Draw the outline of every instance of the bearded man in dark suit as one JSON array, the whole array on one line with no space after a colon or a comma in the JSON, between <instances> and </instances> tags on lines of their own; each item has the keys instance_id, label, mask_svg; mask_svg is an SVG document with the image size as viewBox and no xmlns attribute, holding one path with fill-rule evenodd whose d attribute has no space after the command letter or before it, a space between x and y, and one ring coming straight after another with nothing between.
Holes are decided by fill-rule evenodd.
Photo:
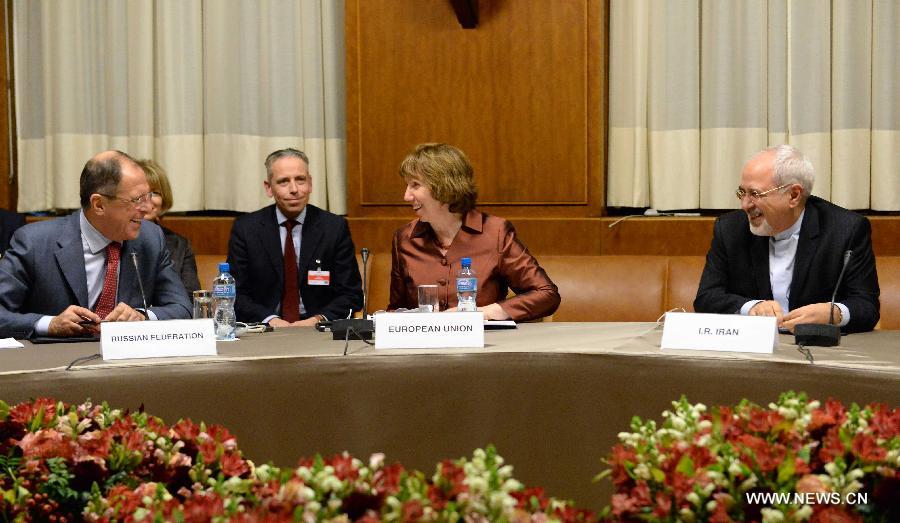
<instances>
[{"instance_id":1,"label":"bearded man in dark suit","mask_svg":"<svg viewBox=\"0 0 900 523\"><path fill-rule=\"evenodd\" d=\"M786 144L763 150L751 158L743 168L737 193L742 209L726 214L716 220L712 241L694 305L697 312L767 316L776 316L778 327L793 332L796 325L809 323L826 324L832 322L848 333L872 330L879 320L879 289L871 238L871 227L867 218L810 195L815 178L812 164L799 150ZM830 301L848 250L852 251L847 268L832 308Z\"/></svg>"},{"instance_id":2,"label":"bearded man in dark suit","mask_svg":"<svg viewBox=\"0 0 900 523\"><path fill-rule=\"evenodd\" d=\"M345 318L350 311L362 309L361 279L349 228L346 219L307 203L313 186L307 155L296 149L289 148L270 153L265 162L267 175L264 185L267 195L275 200L274 204L236 219L232 228L228 252L228 261L237 285L235 308L238 320L248 322L264 322L274 327L314 326L318 321Z\"/></svg>"}]
</instances>

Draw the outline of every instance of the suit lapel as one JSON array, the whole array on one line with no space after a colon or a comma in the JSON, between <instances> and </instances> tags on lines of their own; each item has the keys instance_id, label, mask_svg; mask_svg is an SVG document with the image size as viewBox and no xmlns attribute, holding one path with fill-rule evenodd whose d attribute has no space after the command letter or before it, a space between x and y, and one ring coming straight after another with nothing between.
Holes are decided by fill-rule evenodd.
<instances>
[{"instance_id":1,"label":"suit lapel","mask_svg":"<svg viewBox=\"0 0 900 523\"><path fill-rule=\"evenodd\" d=\"M310 267L315 264L314 255L315 257L316 248L319 244L324 232L319 225L318 214L319 210L311 205L307 205L306 217L302 227L302 234L301 249L299 263L299 273L301 284L305 278L304 273L306 267Z\"/></svg>"},{"instance_id":2,"label":"suit lapel","mask_svg":"<svg viewBox=\"0 0 900 523\"><path fill-rule=\"evenodd\" d=\"M119 271L119 275L117 287L118 301L126 303L134 307L138 306L143 307L143 301L140 295L137 279L139 277L136 272L132 258L132 253L136 253L135 246L135 241L124 241L120 252ZM138 261L139 267L143 260L138 255Z\"/></svg>"},{"instance_id":3,"label":"suit lapel","mask_svg":"<svg viewBox=\"0 0 900 523\"><path fill-rule=\"evenodd\" d=\"M66 233L57 242L58 248L55 252L56 261L63 277L76 298L79 306L89 308L86 275L79 219L80 213L76 212L67 218Z\"/></svg>"},{"instance_id":4,"label":"suit lapel","mask_svg":"<svg viewBox=\"0 0 900 523\"><path fill-rule=\"evenodd\" d=\"M793 310L795 300L803 295L802 291L805 287L810 271L810 266L818 248L819 224L819 217L817 209L807 204L801 228L795 260L790 291L789 304Z\"/></svg>"},{"instance_id":5,"label":"suit lapel","mask_svg":"<svg viewBox=\"0 0 900 523\"><path fill-rule=\"evenodd\" d=\"M277 281L281 282L284 278L283 258L283 254L280 237L280 227L276 219L275 207L273 204L264 215L259 224L258 234L264 251L277 277Z\"/></svg>"},{"instance_id":6,"label":"suit lapel","mask_svg":"<svg viewBox=\"0 0 900 523\"><path fill-rule=\"evenodd\" d=\"M772 299L771 281L769 271L769 262L768 237L752 235L751 255L752 273L758 292L759 299Z\"/></svg>"}]
</instances>

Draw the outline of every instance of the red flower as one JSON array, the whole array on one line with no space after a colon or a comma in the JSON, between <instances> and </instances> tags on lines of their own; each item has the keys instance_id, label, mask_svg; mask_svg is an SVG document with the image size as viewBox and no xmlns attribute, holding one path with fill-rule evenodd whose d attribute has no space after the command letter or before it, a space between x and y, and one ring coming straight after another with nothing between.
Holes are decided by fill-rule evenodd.
<instances>
[{"instance_id":1,"label":"red flower","mask_svg":"<svg viewBox=\"0 0 900 523\"><path fill-rule=\"evenodd\" d=\"M234 444L236 441L235 437L224 427L220 425L211 425L206 432L216 442L224 444Z\"/></svg>"},{"instance_id":2,"label":"red flower","mask_svg":"<svg viewBox=\"0 0 900 523\"><path fill-rule=\"evenodd\" d=\"M522 508L531 509L533 506L532 501L536 502L537 507L544 512L549 504L549 499L545 497L544 488L525 488L524 490L511 492L510 495L517 500L517 507Z\"/></svg>"},{"instance_id":3,"label":"red flower","mask_svg":"<svg viewBox=\"0 0 900 523\"><path fill-rule=\"evenodd\" d=\"M219 445L214 441L206 438L199 446L199 451L203 458L205 464L209 465L217 461Z\"/></svg>"},{"instance_id":4,"label":"red flower","mask_svg":"<svg viewBox=\"0 0 900 523\"><path fill-rule=\"evenodd\" d=\"M329 463L334 469L335 476L342 481L348 480L356 480L359 476L359 470L354 466L352 457L348 454L344 453L332 457Z\"/></svg>"},{"instance_id":5,"label":"red flower","mask_svg":"<svg viewBox=\"0 0 900 523\"><path fill-rule=\"evenodd\" d=\"M404 473L404 469L402 465L398 463L394 463L378 470L373 474L372 485L378 494L383 495L392 495L398 492L402 474Z\"/></svg>"},{"instance_id":6,"label":"red flower","mask_svg":"<svg viewBox=\"0 0 900 523\"><path fill-rule=\"evenodd\" d=\"M200 433L200 427L192 422L190 418L181 420L172 427L172 431L176 434L179 439L188 441L192 441L196 440Z\"/></svg>"},{"instance_id":7,"label":"red flower","mask_svg":"<svg viewBox=\"0 0 900 523\"><path fill-rule=\"evenodd\" d=\"M110 445L112 437L108 431L98 430L86 432L77 437L77 441L79 448L78 453L92 456L92 457L105 459L109 456Z\"/></svg>"},{"instance_id":8,"label":"red flower","mask_svg":"<svg viewBox=\"0 0 900 523\"><path fill-rule=\"evenodd\" d=\"M608 461L610 465L612 474L611 478L615 486L620 487L632 480L628 473L626 466L628 464L634 464L637 458L636 452L633 448L625 446L621 444L618 444L613 447L611 456Z\"/></svg>"},{"instance_id":9,"label":"red flower","mask_svg":"<svg viewBox=\"0 0 900 523\"><path fill-rule=\"evenodd\" d=\"M47 459L57 457L68 459L72 457L74 450L72 442L66 438L63 434L53 429L44 429L34 433L30 433L25 435L18 445L23 450L23 457L30 458L38 458Z\"/></svg>"},{"instance_id":10,"label":"red flower","mask_svg":"<svg viewBox=\"0 0 900 523\"><path fill-rule=\"evenodd\" d=\"M845 509L839 506L829 505L816 505L812 516L809 521L812 523L855 523L864 521L859 514L852 513Z\"/></svg>"},{"instance_id":11,"label":"red flower","mask_svg":"<svg viewBox=\"0 0 900 523\"><path fill-rule=\"evenodd\" d=\"M874 416L869 423L869 427L874 437L881 438L889 440L900 435L900 409L889 409L885 404L872 404Z\"/></svg>"},{"instance_id":12,"label":"red flower","mask_svg":"<svg viewBox=\"0 0 900 523\"><path fill-rule=\"evenodd\" d=\"M809 432L815 432L822 428L829 428L832 426L842 424L846 419L846 412L844 406L838 401L830 397L821 408L813 410L811 414L811 421L808 427Z\"/></svg>"},{"instance_id":13,"label":"red flower","mask_svg":"<svg viewBox=\"0 0 900 523\"><path fill-rule=\"evenodd\" d=\"M887 455L886 449L879 447L875 438L870 434L859 433L854 437L852 444L852 451L860 458L864 460L874 462L883 461Z\"/></svg>"},{"instance_id":14,"label":"red flower","mask_svg":"<svg viewBox=\"0 0 900 523\"><path fill-rule=\"evenodd\" d=\"M747 426L750 431L761 433L771 433L773 428L784 421L784 417L776 411L758 408L753 408L748 411L749 419L747 422Z\"/></svg>"},{"instance_id":15,"label":"red flower","mask_svg":"<svg viewBox=\"0 0 900 523\"><path fill-rule=\"evenodd\" d=\"M742 461L752 467L755 463L763 473L767 473L775 470L785 457L786 451L783 445L777 444L771 444L759 437L748 434L744 434L738 438L739 444L745 447L741 457Z\"/></svg>"},{"instance_id":16,"label":"red flower","mask_svg":"<svg viewBox=\"0 0 900 523\"><path fill-rule=\"evenodd\" d=\"M238 455L234 453L227 453L222 456L220 465L221 471L228 477L241 476L249 472L249 468L245 461Z\"/></svg>"},{"instance_id":17,"label":"red flower","mask_svg":"<svg viewBox=\"0 0 900 523\"><path fill-rule=\"evenodd\" d=\"M662 492L657 492L655 496L655 501L653 513L655 516L661 519L665 519L670 515L672 507L672 500L670 496Z\"/></svg>"},{"instance_id":18,"label":"red flower","mask_svg":"<svg viewBox=\"0 0 900 523\"><path fill-rule=\"evenodd\" d=\"M818 454L819 459L824 463L832 462L838 457L844 455L847 450L841 440L839 432L839 427L835 426L828 430L822 440L822 445Z\"/></svg>"},{"instance_id":19,"label":"red flower","mask_svg":"<svg viewBox=\"0 0 900 523\"><path fill-rule=\"evenodd\" d=\"M402 507L401 521L410 522L420 521L424 516L424 507L421 500L414 499L405 502Z\"/></svg>"},{"instance_id":20,"label":"red flower","mask_svg":"<svg viewBox=\"0 0 900 523\"><path fill-rule=\"evenodd\" d=\"M23 402L11 408L9 414L9 418L30 427L33 420L40 414L41 417L39 423L42 428L50 425L56 415L56 401L50 398L38 398L31 402Z\"/></svg>"}]
</instances>

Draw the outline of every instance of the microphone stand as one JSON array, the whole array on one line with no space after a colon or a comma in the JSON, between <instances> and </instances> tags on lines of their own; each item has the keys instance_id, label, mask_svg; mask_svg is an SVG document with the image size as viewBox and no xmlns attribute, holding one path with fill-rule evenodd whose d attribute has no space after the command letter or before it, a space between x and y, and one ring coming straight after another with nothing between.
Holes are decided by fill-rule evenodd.
<instances>
[{"instance_id":1,"label":"microphone stand","mask_svg":"<svg viewBox=\"0 0 900 523\"><path fill-rule=\"evenodd\" d=\"M830 305L829 324L801 324L797 325L794 332L795 336L795 342L799 347L814 346L830 347L839 345L841 336L840 327L834 324L834 304L838 290L843 278L853 251L848 249L844 254L843 265L831 298ZM808 355L808 360L812 357Z\"/></svg>"},{"instance_id":2,"label":"microphone stand","mask_svg":"<svg viewBox=\"0 0 900 523\"><path fill-rule=\"evenodd\" d=\"M367 340L371 340L374 332L374 322L366 318L367 310L367 288L365 276L367 272L367 263L370 251L366 248L362 248L360 253L363 264L363 275L362 286L364 302L363 303L363 316L360 320L352 318L352 308L347 319L335 319L332 325L332 334L334 340L345 339L345 348L344 355L346 355L346 345L350 339L359 339L365 341L370 344Z\"/></svg>"}]
</instances>

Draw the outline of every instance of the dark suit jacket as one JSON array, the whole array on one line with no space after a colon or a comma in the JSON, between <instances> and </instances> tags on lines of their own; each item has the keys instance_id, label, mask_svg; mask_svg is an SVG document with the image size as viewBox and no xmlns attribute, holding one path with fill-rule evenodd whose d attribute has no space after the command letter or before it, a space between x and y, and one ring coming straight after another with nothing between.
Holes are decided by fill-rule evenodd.
<instances>
[{"instance_id":1,"label":"dark suit jacket","mask_svg":"<svg viewBox=\"0 0 900 523\"><path fill-rule=\"evenodd\" d=\"M25 225L25 218L23 215L2 209L0 209L0 256L9 248L10 240L14 232L19 228Z\"/></svg>"},{"instance_id":2,"label":"dark suit jacket","mask_svg":"<svg viewBox=\"0 0 900 523\"><path fill-rule=\"evenodd\" d=\"M301 246L298 272L300 293L306 312L303 318L323 313L328 319L345 318L351 309L358 310L362 308L361 278L348 225L344 218L307 204L306 217L302 227ZM233 225L229 242L228 262L237 285L236 313L239 321L258 322L275 313L282 300L284 274L282 249L274 204L236 219ZM320 268L330 272L330 286L310 286L307 282L307 272Z\"/></svg>"},{"instance_id":3,"label":"dark suit jacket","mask_svg":"<svg viewBox=\"0 0 900 523\"><path fill-rule=\"evenodd\" d=\"M93 304L89 303L79 219L80 212L76 212L66 217L29 224L17 231L12 238L11 247L0 261L0 337L28 338L32 336L35 322L45 315L55 316L73 303L89 309ZM157 225L144 220L137 240L123 242L119 272L118 299L134 308L143 307L137 276L130 253L137 253L141 281L148 300L149 307L159 319L186 319L192 316L192 306L181 282L173 268L166 248L162 231Z\"/></svg>"},{"instance_id":4,"label":"dark suit jacket","mask_svg":"<svg viewBox=\"0 0 900 523\"><path fill-rule=\"evenodd\" d=\"M871 331L879 320L879 289L871 240L871 226L866 218L811 195L806 204L796 255L789 299L790 310L814 303L829 302L842 267L844 251L854 251L835 300L849 307L850 322L843 328L847 332ZM694 304L696 312L735 314L747 300L773 300L769 274L768 237L755 236L750 232L746 212L734 211L716 219L712 241Z\"/></svg>"},{"instance_id":5,"label":"dark suit jacket","mask_svg":"<svg viewBox=\"0 0 900 523\"><path fill-rule=\"evenodd\" d=\"M189 240L169 229L162 227L163 232L165 236L165 241L174 269L181 279L188 293L201 289L201 285L198 278L196 262L194 254ZM206 283L211 285L211 281Z\"/></svg>"}]
</instances>

